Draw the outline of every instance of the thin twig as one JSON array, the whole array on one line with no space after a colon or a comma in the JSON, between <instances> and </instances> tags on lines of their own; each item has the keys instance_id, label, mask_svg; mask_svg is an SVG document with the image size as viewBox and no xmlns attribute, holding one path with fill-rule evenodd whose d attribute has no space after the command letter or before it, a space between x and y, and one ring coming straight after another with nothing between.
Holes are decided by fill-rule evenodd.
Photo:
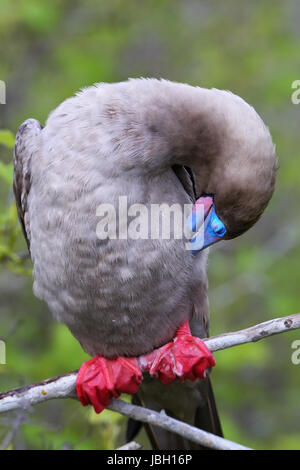
<instances>
[{"instance_id":1,"label":"thin twig","mask_svg":"<svg viewBox=\"0 0 300 470\"><path fill-rule=\"evenodd\" d=\"M23 410L19 410L16 418L11 429L6 436L0 445L0 450L5 450L9 447L11 443L18 433L19 431L20 426L25 422L28 416L26 412Z\"/></svg>"}]
</instances>

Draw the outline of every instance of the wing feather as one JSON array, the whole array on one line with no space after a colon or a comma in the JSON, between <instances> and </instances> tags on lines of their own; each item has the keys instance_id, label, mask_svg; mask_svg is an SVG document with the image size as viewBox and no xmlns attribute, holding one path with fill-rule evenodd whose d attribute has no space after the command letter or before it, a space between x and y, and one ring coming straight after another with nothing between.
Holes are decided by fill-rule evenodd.
<instances>
[{"instance_id":1,"label":"wing feather","mask_svg":"<svg viewBox=\"0 0 300 470\"><path fill-rule=\"evenodd\" d=\"M32 157L36 150L36 139L42 128L41 124L37 120L31 119L27 119L20 127L16 135L13 159L14 171L13 184L13 188L17 209L18 215L26 242L29 250L30 250L30 229L28 207L28 197L31 186L31 165Z\"/></svg>"}]
</instances>

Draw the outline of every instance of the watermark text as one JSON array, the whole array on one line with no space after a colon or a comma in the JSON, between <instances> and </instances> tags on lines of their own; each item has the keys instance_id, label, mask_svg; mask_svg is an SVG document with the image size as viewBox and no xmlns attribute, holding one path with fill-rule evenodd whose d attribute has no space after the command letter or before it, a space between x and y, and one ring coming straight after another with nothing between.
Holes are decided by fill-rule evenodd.
<instances>
[{"instance_id":1,"label":"watermark text","mask_svg":"<svg viewBox=\"0 0 300 470\"><path fill-rule=\"evenodd\" d=\"M6 346L4 341L2 340L0 340L0 364L6 364Z\"/></svg>"}]
</instances>

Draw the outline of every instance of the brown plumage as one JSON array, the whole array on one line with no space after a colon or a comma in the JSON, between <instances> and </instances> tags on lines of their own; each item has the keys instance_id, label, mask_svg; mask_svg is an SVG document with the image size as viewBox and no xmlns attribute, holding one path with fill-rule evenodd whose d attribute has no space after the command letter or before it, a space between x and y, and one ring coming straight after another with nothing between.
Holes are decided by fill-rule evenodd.
<instances>
[{"instance_id":1,"label":"brown plumage","mask_svg":"<svg viewBox=\"0 0 300 470\"><path fill-rule=\"evenodd\" d=\"M99 240L96 234L98 220L96 209L100 204L109 203L116 207L119 196L127 196L129 204L188 204L204 193L213 195L218 216L226 225L228 239L240 235L259 219L273 192L276 168L276 157L270 133L254 109L238 97L229 92L203 89L166 81L138 79L116 84L101 84L88 88L64 102L51 113L44 128L32 118L21 126L17 135L14 156L14 189L19 216L34 264L34 293L45 301L57 320L64 322L89 354L109 357L142 355L170 341L188 314L194 335L208 336L209 322L206 267L207 249L195 256L185 249L184 239ZM165 393L169 412L191 422L196 414L196 424L214 432L221 433L209 381L162 388L161 383L146 380L140 392L140 400L157 408L165 405ZM165 449L189 445L159 431L159 439ZM178 400L177 387L187 400Z\"/></svg>"}]
</instances>

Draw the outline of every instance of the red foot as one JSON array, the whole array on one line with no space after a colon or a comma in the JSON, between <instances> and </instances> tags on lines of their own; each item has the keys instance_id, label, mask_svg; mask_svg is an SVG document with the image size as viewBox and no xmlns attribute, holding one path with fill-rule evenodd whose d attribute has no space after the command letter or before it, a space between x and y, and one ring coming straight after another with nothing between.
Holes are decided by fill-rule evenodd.
<instances>
[{"instance_id":1,"label":"red foot","mask_svg":"<svg viewBox=\"0 0 300 470\"><path fill-rule=\"evenodd\" d=\"M142 380L142 374L136 358L131 358L119 357L112 360L99 356L87 361L83 363L79 371L76 381L76 387L78 396L81 402L85 406L92 403L97 414L105 409L111 402L112 398L118 398L123 393L133 394L136 393Z\"/></svg>"},{"instance_id":2,"label":"red foot","mask_svg":"<svg viewBox=\"0 0 300 470\"><path fill-rule=\"evenodd\" d=\"M215 360L212 354L208 349L203 341L196 337L191 336L188 320L180 326L173 341L139 358L139 364L142 370L150 372L149 374L159 378L162 383L166 384L170 384L175 381L177 377L182 381L188 379L193 381L199 378L205 379L206 373L206 369L216 364Z\"/></svg>"},{"instance_id":3,"label":"red foot","mask_svg":"<svg viewBox=\"0 0 300 470\"><path fill-rule=\"evenodd\" d=\"M206 347L204 342L198 338L191 336L188 320L178 330L175 337L172 341L148 354L141 356L137 359L121 357L112 360L99 356L83 363L79 371L76 382L76 386L78 397L84 406L92 404L97 413L103 411L110 403L113 397L118 398L122 393L135 394L140 386L142 379L141 369L160 379L163 384L170 384L178 378L182 381L188 379L192 381L206 376L206 369L215 365L215 360L212 354Z\"/></svg>"}]
</instances>

